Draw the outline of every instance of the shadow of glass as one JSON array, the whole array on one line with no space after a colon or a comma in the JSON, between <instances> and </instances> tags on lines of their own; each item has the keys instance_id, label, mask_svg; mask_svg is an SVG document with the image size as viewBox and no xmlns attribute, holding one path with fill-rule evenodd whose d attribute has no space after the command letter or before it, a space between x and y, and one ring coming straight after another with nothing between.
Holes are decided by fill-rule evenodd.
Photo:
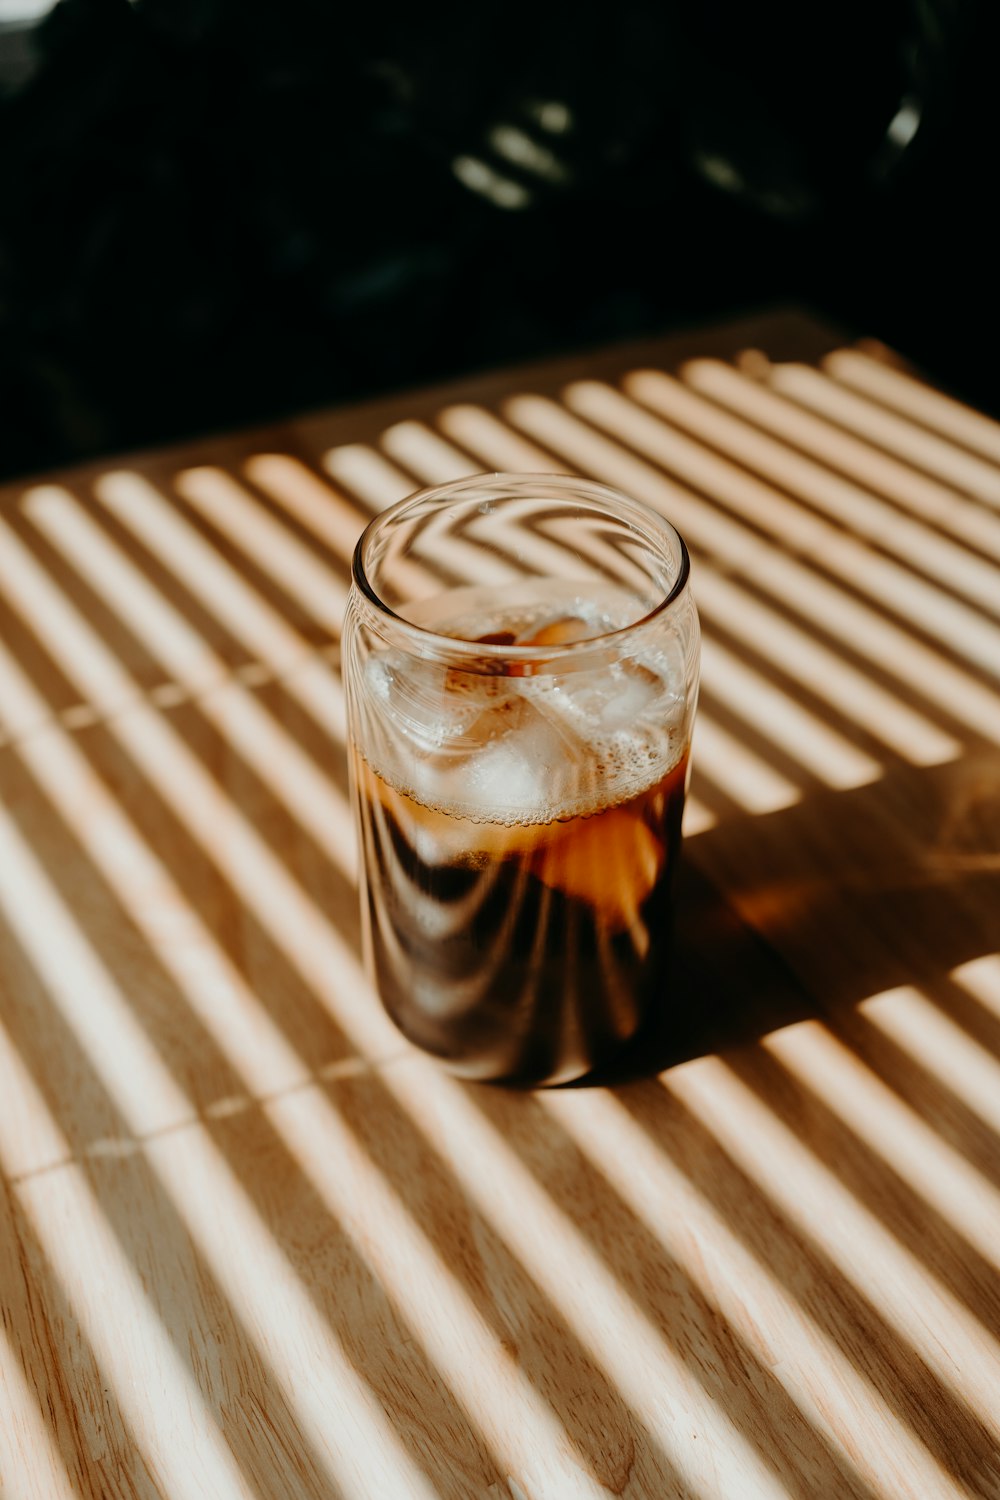
<instances>
[{"instance_id":1,"label":"shadow of glass","mask_svg":"<svg viewBox=\"0 0 1000 1500\"><path fill-rule=\"evenodd\" d=\"M940 767L898 767L873 784L848 791L812 791L798 804L767 815L728 814L718 825L685 841L675 902L675 950L670 990L650 1025L610 1068L586 1081L605 1085L656 1072L687 1058L732 1047L809 1016L833 1017L867 998L901 985L940 988L949 969L1000 948L1000 801L988 789L1000 785L1000 752L982 752Z\"/></svg>"}]
</instances>

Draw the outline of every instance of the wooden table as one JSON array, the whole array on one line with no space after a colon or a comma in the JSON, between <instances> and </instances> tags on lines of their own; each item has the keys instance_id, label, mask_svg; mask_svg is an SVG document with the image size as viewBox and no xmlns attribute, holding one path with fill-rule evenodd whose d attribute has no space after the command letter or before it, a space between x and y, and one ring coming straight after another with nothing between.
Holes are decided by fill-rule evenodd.
<instances>
[{"instance_id":1,"label":"wooden table","mask_svg":"<svg viewBox=\"0 0 1000 1500\"><path fill-rule=\"evenodd\" d=\"M1000 426L931 390L880 349L850 343L794 313L479 380L7 487L0 520L0 1486L4 1500L294 1500L830 1497L1000 1496ZM488 468L579 469L665 510L690 541L706 641L672 1017L626 1077L607 1086L522 1094L456 1083L403 1044L383 1016L360 970L337 646L353 543L368 514L423 483Z\"/></svg>"}]
</instances>

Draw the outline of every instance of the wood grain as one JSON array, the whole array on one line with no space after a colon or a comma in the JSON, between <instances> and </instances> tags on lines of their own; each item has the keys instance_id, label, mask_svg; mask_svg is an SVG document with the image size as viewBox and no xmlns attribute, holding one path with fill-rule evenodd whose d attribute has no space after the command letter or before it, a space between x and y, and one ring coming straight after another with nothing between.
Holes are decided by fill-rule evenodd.
<instances>
[{"instance_id":1,"label":"wood grain","mask_svg":"<svg viewBox=\"0 0 1000 1500\"><path fill-rule=\"evenodd\" d=\"M370 1500L474 1500L1000 1497L1000 427L943 396L877 345L853 344L791 312L752 321L517 371L10 485L0 495L0 1486L4 1500ZM351 550L369 514L423 483L494 467L578 470L664 508L690 541L707 648L672 991L658 1024L602 1081L536 1095L461 1085L410 1049L388 1024L361 970L338 660Z\"/></svg>"}]
</instances>

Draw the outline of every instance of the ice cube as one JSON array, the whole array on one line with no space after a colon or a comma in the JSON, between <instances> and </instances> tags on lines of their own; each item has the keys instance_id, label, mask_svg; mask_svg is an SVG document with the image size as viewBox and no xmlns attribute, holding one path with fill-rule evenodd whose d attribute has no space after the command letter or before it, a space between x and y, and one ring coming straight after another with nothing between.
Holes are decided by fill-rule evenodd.
<instances>
[{"instance_id":1,"label":"ice cube","mask_svg":"<svg viewBox=\"0 0 1000 1500\"><path fill-rule=\"evenodd\" d=\"M369 659L366 669L370 691L387 705L387 719L420 751L432 751L466 733L479 715L497 698L501 679L454 672L437 664L390 651L377 654Z\"/></svg>"},{"instance_id":2,"label":"ice cube","mask_svg":"<svg viewBox=\"0 0 1000 1500\"><path fill-rule=\"evenodd\" d=\"M480 737L476 749L471 748L472 734L468 735L469 757L461 778L468 789L462 800L485 817L508 817L544 821L558 812L584 758L584 746L566 723L544 713L524 696L511 699L504 710L483 714L474 727Z\"/></svg>"},{"instance_id":3,"label":"ice cube","mask_svg":"<svg viewBox=\"0 0 1000 1500\"><path fill-rule=\"evenodd\" d=\"M607 696L599 712L603 728L623 728L648 715L657 708L664 694L665 685L662 678L654 671L640 662L632 660L622 660L611 669L615 679L613 689Z\"/></svg>"},{"instance_id":4,"label":"ice cube","mask_svg":"<svg viewBox=\"0 0 1000 1500\"><path fill-rule=\"evenodd\" d=\"M605 735L628 729L662 715L668 704L669 695L663 678L649 667L633 659L609 664L598 672L564 674L548 695L552 709L561 714L582 734Z\"/></svg>"},{"instance_id":5,"label":"ice cube","mask_svg":"<svg viewBox=\"0 0 1000 1500\"><path fill-rule=\"evenodd\" d=\"M493 702L477 700L475 717L461 734L454 734L432 746L424 744L409 758L404 775L418 800L434 808L446 808L475 820L501 820L526 808L533 810L545 797L545 779L556 756L555 748L545 738L545 723L524 698L509 694ZM533 766L538 757L541 793Z\"/></svg>"}]
</instances>

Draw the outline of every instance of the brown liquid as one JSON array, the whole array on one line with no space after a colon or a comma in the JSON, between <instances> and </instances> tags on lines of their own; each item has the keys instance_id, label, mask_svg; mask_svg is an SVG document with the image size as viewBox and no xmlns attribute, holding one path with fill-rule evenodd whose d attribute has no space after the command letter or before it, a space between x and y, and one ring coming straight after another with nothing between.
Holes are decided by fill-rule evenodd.
<instances>
[{"instance_id":1,"label":"brown liquid","mask_svg":"<svg viewBox=\"0 0 1000 1500\"><path fill-rule=\"evenodd\" d=\"M629 800L585 815L539 825L480 823L423 805L392 787L358 756L355 763L364 868L362 902L369 959L385 1008L404 1035L463 1077L525 1083L556 1083L584 1075L609 1059L665 1000L670 921L670 887L680 839L686 763L682 758L662 779Z\"/></svg>"}]
</instances>

